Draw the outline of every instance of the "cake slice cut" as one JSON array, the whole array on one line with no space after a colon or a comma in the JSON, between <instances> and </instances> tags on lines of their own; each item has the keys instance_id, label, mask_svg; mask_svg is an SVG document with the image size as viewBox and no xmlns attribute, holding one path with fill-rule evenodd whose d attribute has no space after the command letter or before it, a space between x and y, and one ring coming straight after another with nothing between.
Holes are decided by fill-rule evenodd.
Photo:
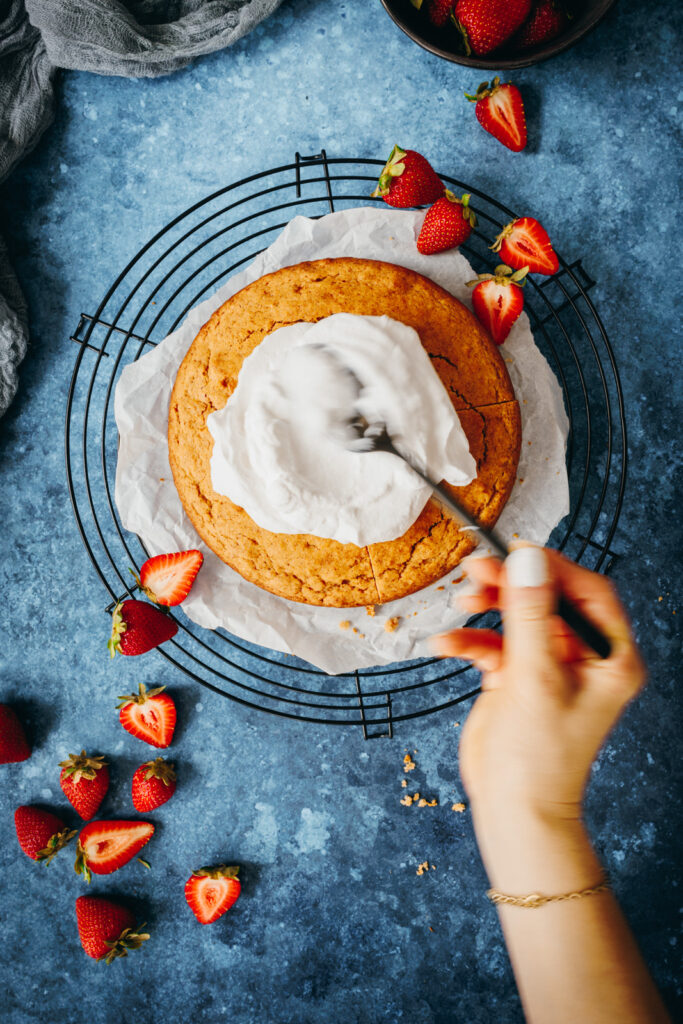
<instances>
[{"instance_id":1,"label":"cake slice cut","mask_svg":"<svg viewBox=\"0 0 683 1024\"><path fill-rule=\"evenodd\" d=\"M397 599L425 587L454 569L464 557L474 549L476 542L471 531L461 530L456 520L435 500L430 500L413 526L400 539L370 546L369 551L381 603ZM477 465L477 477L468 486L457 488L444 484L458 502L485 527L492 527L500 515L515 482L521 434L520 411L516 401L460 411L459 416ZM507 453L507 458L501 458L501 453Z\"/></svg>"}]
</instances>

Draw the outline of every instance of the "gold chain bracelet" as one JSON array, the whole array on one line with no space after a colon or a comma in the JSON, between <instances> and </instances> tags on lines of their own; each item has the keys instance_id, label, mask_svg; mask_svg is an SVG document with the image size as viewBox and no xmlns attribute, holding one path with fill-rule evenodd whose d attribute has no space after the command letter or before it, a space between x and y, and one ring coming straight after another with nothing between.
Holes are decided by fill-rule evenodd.
<instances>
[{"instance_id":1,"label":"gold chain bracelet","mask_svg":"<svg viewBox=\"0 0 683 1024\"><path fill-rule=\"evenodd\" d=\"M548 903L573 900L606 891L610 888L607 876L604 871L601 880L597 885L578 891L557 895L550 896L534 893L524 896L514 896L505 894L493 888L487 890L487 895L492 903L517 906L525 908L536 908Z\"/></svg>"}]
</instances>

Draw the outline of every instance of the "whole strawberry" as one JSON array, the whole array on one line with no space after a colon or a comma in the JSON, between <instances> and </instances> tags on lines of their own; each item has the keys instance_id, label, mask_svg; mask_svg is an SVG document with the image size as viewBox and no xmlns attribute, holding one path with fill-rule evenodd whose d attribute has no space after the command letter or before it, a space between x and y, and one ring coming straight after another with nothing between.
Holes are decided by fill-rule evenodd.
<instances>
[{"instance_id":1,"label":"whole strawberry","mask_svg":"<svg viewBox=\"0 0 683 1024\"><path fill-rule=\"evenodd\" d=\"M127 956L128 952L139 949L143 942L149 939L149 934L135 931L135 918L130 910L104 897L80 896L76 901L77 928L82 946L87 955L97 960L103 960L109 965L115 958Z\"/></svg>"},{"instance_id":2,"label":"whole strawberry","mask_svg":"<svg viewBox=\"0 0 683 1024\"><path fill-rule=\"evenodd\" d=\"M142 765L135 771L132 782L132 801L136 810L141 813L147 813L159 807L169 800L176 790L176 776L173 765L167 762L161 756Z\"/></svg>"},{"instance_id":3,"label":"whole strawberry","mask_svg":"<svg viewBox=\"0 0 683 1024\"><path fill-rule=\"evenodd\" d=\"M466 53L481 56L497 49L516 32L528 16L531 8L531 0L458 0L454 9L454 19L462 34Z\"/></svg>"},{"instance_id":4,"label":"whole strawberry","mask_svg":"<svg viewBox=\"0 0 683 1024\"><path fill-rule=\"evenodd\" d=\"M395 146L379 178L378 186L372 194L373 197L381 197L388 205L398 208L405 208L431 204L444 193L444 186L427 160L420 153Z\"/></svg>"},{"instance_id":5,"label":"whole strawberry","mask_svg":"<svg viewBox=\"0 0 683 1024\"><path fill-rule=\"evenodd\" d=\"M537 0L529 17L514 39L515 46L521 50L525 50L556 38L568 25L569 19L562 4L553 0Z\"/></svg>"},{"instance_id":6,"label":"whole strawberry","mask_svg":"<svg viewBox=\"0 0 683 1024\"><path fill-rule=\"evenodd\" d=\"M518 87L510 83L501 84L498 76L495 76L490 85L486 82L481 83L475 95L465 94L468 100L476 103L475 114L482 127L506 147L516 152L525 148L527 141L527 131L524 107L522 97Z\"/></svg>"},{"instance_id":7,"label":"whole strawberry","mask_svg":"<svg viewBox=\"0 0 683 1024\"><path fill-rule=\"evenodd\" d=\"M433 254L448 250L462 244L469 236L476 223L476 217L469 205L470 195L465 193L459 200L448 188L444 194L426 213L417 242L418 251L426 255Z\"/></svg>"},{"instance_id":8,"label":"whole strawberry","mask_svg":"<svg viewBox=\"0 0 683 1024\"><path fill-rule=\"evenodd\" d=\"M19 844L24 852L33 860L50 863L55 854L67 844L76 834L76 830L67 829L64 822L54 814L32 806L19 806L15 812L15 827Z\"/></svg>"},{"instance_id":9,"label":"whole strawberry","mask_svg":"<svg viewBox=\"0 0 683 1024\"><path fill-rule=\"evenodd\" d=\"M523 309L523 288L528 267L513 272L509 266L501 265L496 268L495 274L480 274L477 279L467 282L467 286L473 288L473 308L478 320L489 332L495 343L499 345L504 342Z\"/></svg>"},{"instance_id":10,"label":"whole strawberry","mask_svg":"<svg viewBox=\"0 0 683 1024\"><path fill-rule=\"evenodd\" d=\"M504 263L516 269L521 269L526 266L529 272L552 275L559 269L559 261L546 231L538 221L531 217L522 217L508 224L504 227L490 248L499 254Z\"/></svg>"},{"instance_id":11,"label":"whole strawberry","mask_svg":"<svg viewBox=\"0 0 683 1024\"><path fill-rule=\"evenodd\" d=\"M0 764L15 763L21 762L31 757L31 748L27 741L22 725L13 708L4 704L0 704Z\"/></svg>"},{"instance_id":12,"label":"whole strawberry","mask_svg":"<svg viewBox=\"0 0 683 1024\"><path fill-rule=\"evenodd\" d=\"M456 0L428 0L427 7L427 15L431 23L436 27L443 27L448 23Z\"/></svg>"},{"instance_id":13,"label":"whole strawberry","mask_svg":"<svg viewBox=\"0 0 683 1024\"><path fill-rule=\"evenodd\" d=\"M83 749L80 755L69 754L67 760L59 763L61 768L60 783L62 790L82 819L87 820L94 816L102 802L109 786L109 771L102 755L89 757Z\"/></svg>"},{"instance_id":14,"label":"whole strawberry","mask_svg":"<svg viewBox=\"0 0 683 1024\"><path fill-rule=\"evenodd\" d=\"M193 872L185 886L185 898L200 924L209 924L214 922L228 910L236 901L240 894L241 884L237 876L239 867L222 865L214 867L205 867Z\"/></svg>"},{"instance_id":15,"label":"whole strawberry","mask_svg":"<svg viewBox=\"0 0 683 1024\"><path fill-rule=\"evenodd\" d=\"M132 735L157 748L166 748L171 744L176 722L176 709L172 697L164 692L165 686L156 687L148 691L144 684L139 684L139 693L119 696L119 716L122 726Z\"/></svg>"},{"instance_id":16,"label":"whole strawberry","mask_svg":"<svg viewBox=\"0 0 683 1024\"><path fill-rule=\"evenodd\" d=\"M129 656L141 655L175 636L178 628L175 622L167 615L146 602L130 599L117 605L112 616L112 633L107 645L112 658L118 653Z\"/></svg>"}]
</instances>

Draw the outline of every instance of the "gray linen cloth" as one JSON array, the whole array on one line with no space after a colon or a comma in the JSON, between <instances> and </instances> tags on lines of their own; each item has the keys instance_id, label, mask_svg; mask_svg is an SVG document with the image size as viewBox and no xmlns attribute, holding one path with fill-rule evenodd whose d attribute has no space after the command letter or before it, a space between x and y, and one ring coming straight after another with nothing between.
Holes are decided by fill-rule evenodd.
<instances>
[{"instance_id":1,"label":"gray linen cloth","mask_svg":"<svg viewBox=\"0 0 683 1024\"><path fill-rule=\"evenodd\" d=\"M54 116L54 82L58 68L85 70L101 74L134 77L151 77L166 74L185 66L195 57L226 47L247 33L280 4L279 0L63 0L0 0L0 182L4 180L21 158L32 149ZM28 341L28 314L21 290L8 260L6 248L0 236L0 417L6 411L18 387L18 366L26 352Z\"/></svg>"}]
</instances>

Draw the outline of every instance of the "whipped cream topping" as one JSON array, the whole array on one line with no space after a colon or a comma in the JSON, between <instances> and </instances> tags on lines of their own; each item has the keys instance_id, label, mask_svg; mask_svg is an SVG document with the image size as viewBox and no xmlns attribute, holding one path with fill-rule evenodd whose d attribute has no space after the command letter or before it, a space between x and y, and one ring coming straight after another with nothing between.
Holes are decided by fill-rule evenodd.
<instances>
[{"instance_id":1,"label":"whipped cream topping","mask_svg":"<svg viewBox=\"0 0 683 1024\"><path fill-rule=\"evenodd\" d=\"M236 388L224 408L210 414L206 422L215 443L210 465L213 489L240 506L265 530L288 534L310 534L360 546L391 540L402 535L416 519L430 496L430 488L399 458L389 453L348 451L348 420L359 412L370 422L385 421L392 436L409 450L435 479L462 486L475 479L476 466L458 416L414 329L385 316L373 317L339 313L312 324L300 323L280 328L264 338L242 364ZM354 378L343 370L347 366L364 385L360 395Z\"/></svg>"}]
</instances>

